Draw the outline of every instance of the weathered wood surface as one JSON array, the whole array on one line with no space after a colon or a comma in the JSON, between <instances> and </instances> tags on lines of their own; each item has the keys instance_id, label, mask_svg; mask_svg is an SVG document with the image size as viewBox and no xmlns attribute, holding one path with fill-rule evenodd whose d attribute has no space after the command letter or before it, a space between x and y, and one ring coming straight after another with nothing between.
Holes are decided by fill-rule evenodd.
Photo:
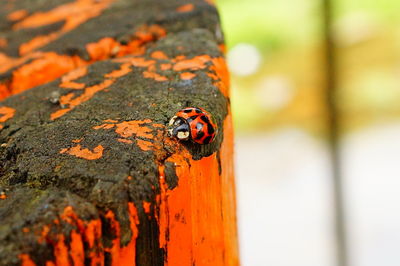
<instances>
[{"instance_id":1,"label":"weathered wood surface","mask_svg":"<svg viewBox=\"0 0 400 266\"><path fill-rule=\"evenodd\" d=\"M232 129L229 105L228 75L223 55L223 41L217 12L211 1L195 0L188 1L180 0L1 0L0 6L0 265L238 265L232 151ZM219 128L215 142L204 146L177 142L166 135L165 125L178 110L188 106L201 107L211 113Z\"/></svg>"}]
</instances>

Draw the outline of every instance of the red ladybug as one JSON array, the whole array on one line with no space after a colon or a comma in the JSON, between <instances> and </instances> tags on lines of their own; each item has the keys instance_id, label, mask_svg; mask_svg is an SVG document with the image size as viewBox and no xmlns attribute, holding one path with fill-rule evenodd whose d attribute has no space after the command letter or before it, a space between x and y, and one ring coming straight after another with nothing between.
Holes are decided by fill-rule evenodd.
<instances>
[{"instance_id":1,"label":"red ladybug","mask_svg":"<svg viewBox=\"0 0 400 266\"><path fill-rule=\"evenodd\" d=\"M211 143L214 139L217 130L217 126L212 122L211 117L206 111L200 108L189 107L179 111L169 122L169 131L170 136L178 138L180 140L188 140L190 137L193 142L200 144L207 144Z\"/></svg>"}]
</instances>

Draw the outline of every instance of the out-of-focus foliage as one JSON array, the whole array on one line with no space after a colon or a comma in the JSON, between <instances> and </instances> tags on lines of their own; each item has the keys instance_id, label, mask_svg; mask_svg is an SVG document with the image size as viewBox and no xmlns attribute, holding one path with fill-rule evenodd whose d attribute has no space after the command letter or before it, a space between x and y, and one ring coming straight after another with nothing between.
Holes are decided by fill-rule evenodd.
<instances>
[{"instance_id":1,"label":"out-of-focus foliage","mask_svg":"<svg viewBox=\"0 0 400 266\"><path fill-rule=\"evenodd\" d=\"M318 135L324 130L325 110L323 90L323 73L324 67L322 57L323 45L321 1L313 0L250 0L246 1L236 0L216 0L220 10L228 46L228 57L232 75L232 101L237 129L241 131L254 131L286 126L300 126ZM400 68L400 38L398 9L400 11L400 0L358 0L350 1L334 1L335 19L334 35L337 47L339 81L337 101L341 110L342 120L346 129L352 129L379 120L396 119L400 117Z\"/></svg>"}]
</instances>

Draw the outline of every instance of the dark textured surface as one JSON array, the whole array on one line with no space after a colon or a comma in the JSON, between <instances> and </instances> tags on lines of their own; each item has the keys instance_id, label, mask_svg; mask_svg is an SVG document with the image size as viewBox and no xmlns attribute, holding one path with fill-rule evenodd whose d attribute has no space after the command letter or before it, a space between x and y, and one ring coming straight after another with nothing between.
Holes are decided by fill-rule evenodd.
<instances>
[{"instance_id":1,"label":"dark textured surface","mask_svg":"<svg viewBox=\"0 0 400 266\"><path fill-rule=\"evenodd\" d=\"M115 235L105 215L109 209L114 213L121 227L121 247L130 241L132 234L129 224L127 202L133 202L137 208L140 222L139 233L136 243L136 265L163 265L163 250L159 247L157 218L144 212L142 201L153 202L160 191L158 165L174 152L173 147L162 145L155 154L154 150L143 150L136 142L141 139L151 143L163 143L163 138L167 138L161 125L166 125L171 117L181 108L189 106L201 107L210 112L221 131L212 144L201 146L190 143L185 144L195 160L210 155L219 149L223 134L222 124L227 112L228 100L213 83L209 75L211 63L206 61L207 68L189 70L197 76L189 80L180 79L180 74L188 71L159 70L163 60L155 60L156 72L167 77L167 81L157 81L142 75L146 68L132 66L129 73L113 79L113 83L59 118L51 120L51 114L63 107L58 103L48 101L54 91L63 96L73 92L75 97L82 95L82 91L60 87L60 79L38 86L0 102L0 107L5 106L16 110L14 118L4 122L0 134L0 190L7 198L0 200L0 265L20 265L19 254L29 254L32 261L39 265L55 260L51 237L60 234L67 236L66 243L70 243L69 235L79 225L65 222L51 227L46 242L39 239L44 226L52 224L67 206L72 206L77 216L84 221L101 220L103 234L101 240L103 247L110 247ZM120 0L113 3L99 15L37 50L44 52L52 51L60 55L77 55L87 61L89 57L85 46L108 36L124 44L141 25L158 25L166 30L166 36L144 44L146 54L139 56L146 60L153 60L150 55L155 51L162 51L171 59L182 55L189 59L206 54L213 58L222 57L218 45L223 41L221 36L215 36L219 32L218 16L214 7L203 1L192 1L195 5L194 11L179 13L174 10L187 1L143 1ZM0 51L10 57L17 57L20 45L35 36L49 33L62 27L62 22L30 29L12 30L13 23L5 19L7 14L23 8L30 13L49 10L69 1L18 1L0 2L0 36L9 42ZM96 129L107 120L113 120L118 122L152 120L144 125L152 131L153 139L133 135L124 139L134 142L129 145L117 140L120 136L112 129ZM87 75L74 80L87 86L95 86L107 80L104 75L120 68L123 63L107 59L89 64ZM92 151L100 145L104 148L101 157L94 160L85 159L60 152L78 145L73 140L78 140L81 147ZM169 189L176 187L178 180L173 163L166 163L166 179ZM0 81L7 82L12 76L13 68L0 75ZM110 264L110 254L105 251L104 262Z\"/></svg>"}]
</instances>

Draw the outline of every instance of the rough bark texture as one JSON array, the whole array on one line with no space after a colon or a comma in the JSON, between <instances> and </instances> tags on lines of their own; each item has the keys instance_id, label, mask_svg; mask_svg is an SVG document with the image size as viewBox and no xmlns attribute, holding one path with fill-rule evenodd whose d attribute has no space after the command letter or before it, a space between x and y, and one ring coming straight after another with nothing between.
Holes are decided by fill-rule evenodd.
<instances>
[{"instance_id":1,"label":"rough bark texture","mask_svg":"<svg viewBox=\"0 0 400 266\"><path fill-rule=\"evenodd\" d=\"M200 0L57 0L2 0L0 7L0 265L238 265L232 151L232 129L229 105L228 75L223 55L223 41L217 11L211 2ZM207 145L179 142L166 136L165 125L178 110L189 106L203 108L209 112L218 126L218 133L214 142Z\"/></svg>"}]
</instances>

